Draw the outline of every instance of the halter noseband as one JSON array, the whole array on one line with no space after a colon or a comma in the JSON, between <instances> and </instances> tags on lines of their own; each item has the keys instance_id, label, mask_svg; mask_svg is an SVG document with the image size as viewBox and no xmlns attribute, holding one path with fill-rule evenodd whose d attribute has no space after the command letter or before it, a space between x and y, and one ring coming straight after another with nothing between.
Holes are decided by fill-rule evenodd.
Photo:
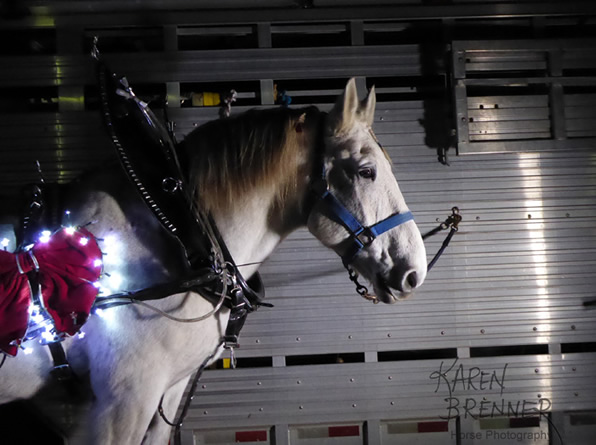
<instances>
[{"instance_id":1,"label":"halter noseband","mask_svg":"<svg viewBox=\"0 0 596 445\"><path fill-rule=\"evenodd\" d=\"M380 235L406 222L415 219L410 211L403 213L395 213L384 219L370 226L364 226L339 200L330 190L323 158L324 154L324 141L326 113L320 118L316 144L317 156L315 162L315 173L309 186L311 193L310 201L307 207L309 215L316 203L321 202L323 206L323 211L329 218L343 226L349 232L349 245L345 253L341 256L344 266L348 266L359 252L370 245Z\"/></svg>"}]
</instances>

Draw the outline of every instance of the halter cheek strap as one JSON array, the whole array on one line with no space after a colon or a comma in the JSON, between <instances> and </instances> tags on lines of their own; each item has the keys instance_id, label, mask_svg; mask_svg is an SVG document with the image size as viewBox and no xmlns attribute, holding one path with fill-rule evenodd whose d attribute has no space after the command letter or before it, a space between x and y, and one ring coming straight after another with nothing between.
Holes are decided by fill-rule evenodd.
<instances>
[{"instance_id":1,"label":"halter cheek strap","mask_svg":"<svg viewBox=\"0 0 596 445\"><path fill-rule=\"evenodd\" d=\"M318 199L324 204L324 211L331 219L340 224L350 233L349 245L346 251L341 257L344 265L350 264L358 253L363 249L370 245L380 235L408 221L413 220L413 216L410 211L403 213L396 213L368 227L362 225L358 220L331 192L327 186Z\"/></svg>"}]
</instances>

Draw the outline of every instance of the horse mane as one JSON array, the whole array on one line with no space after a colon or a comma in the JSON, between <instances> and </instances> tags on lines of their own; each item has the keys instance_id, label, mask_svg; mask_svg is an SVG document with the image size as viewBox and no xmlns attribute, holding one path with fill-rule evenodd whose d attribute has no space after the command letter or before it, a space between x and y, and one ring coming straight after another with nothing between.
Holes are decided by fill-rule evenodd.
<instances>
[{"instance_id":1,"label":"horse mane","mask_svg":"<svg viewBox=\"0 0 596 445\"><path fill-rule=\"evenodd\" d=\"M315 106L302 109L279 108L260 110L254 109L238 115L208 122L191 132L184 140L184 153L189 162L188 176L190 184L196 188L193 194L204 208L209 211L227 208L234 202L238 201L248 190L260 189L273 194L274 199L280 202L297 188L299 167L304 158L304 140L297 126L305 120L305 114L319 113Z\"/></svg>"}]
</instances>

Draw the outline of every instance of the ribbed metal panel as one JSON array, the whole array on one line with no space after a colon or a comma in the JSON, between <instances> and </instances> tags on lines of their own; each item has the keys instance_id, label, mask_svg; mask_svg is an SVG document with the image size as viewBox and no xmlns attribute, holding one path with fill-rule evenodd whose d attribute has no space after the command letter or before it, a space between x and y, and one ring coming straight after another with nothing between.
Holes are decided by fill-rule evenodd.
<instances>
[{"instance_id":1,"label":"ribbed metal panel","mask_svg":"<svg viewBox=\"0 0 596 445\"><path fill-rule=\"evenodd\" d=\"M447 17L458 32L470 25L529 23L528 10L542 16L547 30L576 24L574 16L590 10L589 2L572 2L567 10L555 2L482 3L435 6L378 2L361 16L354 0L318 2L318 19L327 23L313 25L313 10L295 9L289 18L285 1L255 2L272 9L251 9L227 18L225 9L241 1L206 2L207 12L185 11L190 2L174 1L167 10L153 1L142 19L152 27L136 30L139 19L136 2L87 2L86 7L56 1L19 24L7 23L7 29L58 27L56 47L36 55L2 54L0 85L20 107L2 112L0 182L5 192L37 178L32 160L40 159L47 179L65 182L112 155L93 102L93 68L80 43L97 33L105 40L140 36L151 51L106 51L107 60L141 90L167 92L171 99L169 113L180 139L198 125L217 116L217 108L187 107L190 93L217 81L218 88L240 86L247 106L234 106L233 114L271 101L273 83L288 84L296 103L316 102L325 111L347 77L359 76L360 87L377 82L379 100L374 129L393 160L397 180L422 232L432 229L458 205L464 219L451 245L415 296L391 306L370 304L358 297L339 259L303 229L290 236L261 268L272 309L264 308L251 315L242 333L238 368L206 371L183 430L265 428L279 445L288 443L288 426L353 422L364 429L371 445L379 438L381 421L440 419L450 414L446 400L450 395L440 373L453 380L460 365L464 375L450 393L460 403L504 400L536 407L539 400L548 400L554 419L566 411L596 411L593 376L596 371L596 311L583 302L596 300L596 171L593 75L593 39L579 44L524 40L514 52L515 42L454 42L453 70L455 85L454 113L465 157L449 151L450 167L438 163L433 123L445 120L444 80L449 76L443 63L445 44L421 44L404 32L412 28L421 39L428 21ZM295 47L291 37L278 47L277 36L310 35L348 35L354 46ZM239 48L211 52L195 49L193 38L225 34L250 38ZM554 77L563 77L558 88L509 93L490 89L538 79L550 88ZM507 370L503 386L481 384L482 373L500 375ZM443 242L439 235L426 242L429 259ZM430 94L421 80L434 77ZM498 12L512 17L490 20Z\"/></svg>"},{"instance_id":2,"label":"ribbed metal panel","mask_svg":"<svg viewBox=\"0 0 596 445\"><path fill-rule=\"evenodd\" d=\"M414 297L393 306L371 305L359 299L348 282L338 260L321 248L305 232L299 232L286 241L262 268L270 299L276 308L261 310L252 316L243 333L239 357L361 352L374 358L376 352L421 349L458 348L543 344L559 350L561 344L593 341L596 331L596 313L582 306L583 302L594 298L596 255L596 159L592 153L545 153L480 156L452 159L450 168L434 163L435 153L422 145L389 145L399 183L422 231L429 229L455 205L460 207L464 220L452 245ZM204 380L208 385L212 378L243 381L247 375L265 375L269 370L239 370L208 372ZM212 405L199 396L194 403L197 412ZM380 104L381 115L404 104ZM441 239L427 243L429 253L438 249ZM550 385L539 377L535 384L547 391ZM562 409L571 409L572 399L558 402ZM296 368L282 368L275 373L297 373ZM410 115L413 130L421 116ZM540 363L544 357L527 358L529 363ZM545 357L549 360L563 357L554 353ZM328 365L338 371L348 365ZM413 401L407 406L414 410L418 401ZM400 370L403 364L388 365Z\"/></svg>"}]
</instances>

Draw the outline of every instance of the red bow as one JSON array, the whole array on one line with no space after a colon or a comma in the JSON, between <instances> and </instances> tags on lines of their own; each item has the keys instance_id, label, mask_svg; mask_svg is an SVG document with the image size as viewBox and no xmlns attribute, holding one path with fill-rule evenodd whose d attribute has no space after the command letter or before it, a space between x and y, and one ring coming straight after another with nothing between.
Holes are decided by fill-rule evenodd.
<instances>
[{"instance_id":1,"label":"red bow","mask_svg":"<svg viewBox=\"0 0 596 445\"><path fill-rule=\"evenodd\" d=\"M56 332L74 335L86 321L98 292L94 284L100 278L102 269L101 262L102 254L94 236L86 229L64 228L36 243L32 249L26 252L15 254L0 250L0 350L13 356L17 354L18 347L27 330L31 300L31 291L26 273L38 268L38 277L41 288L41 297L43 305L53 319Z\"/></svg>"}]
</instances>

